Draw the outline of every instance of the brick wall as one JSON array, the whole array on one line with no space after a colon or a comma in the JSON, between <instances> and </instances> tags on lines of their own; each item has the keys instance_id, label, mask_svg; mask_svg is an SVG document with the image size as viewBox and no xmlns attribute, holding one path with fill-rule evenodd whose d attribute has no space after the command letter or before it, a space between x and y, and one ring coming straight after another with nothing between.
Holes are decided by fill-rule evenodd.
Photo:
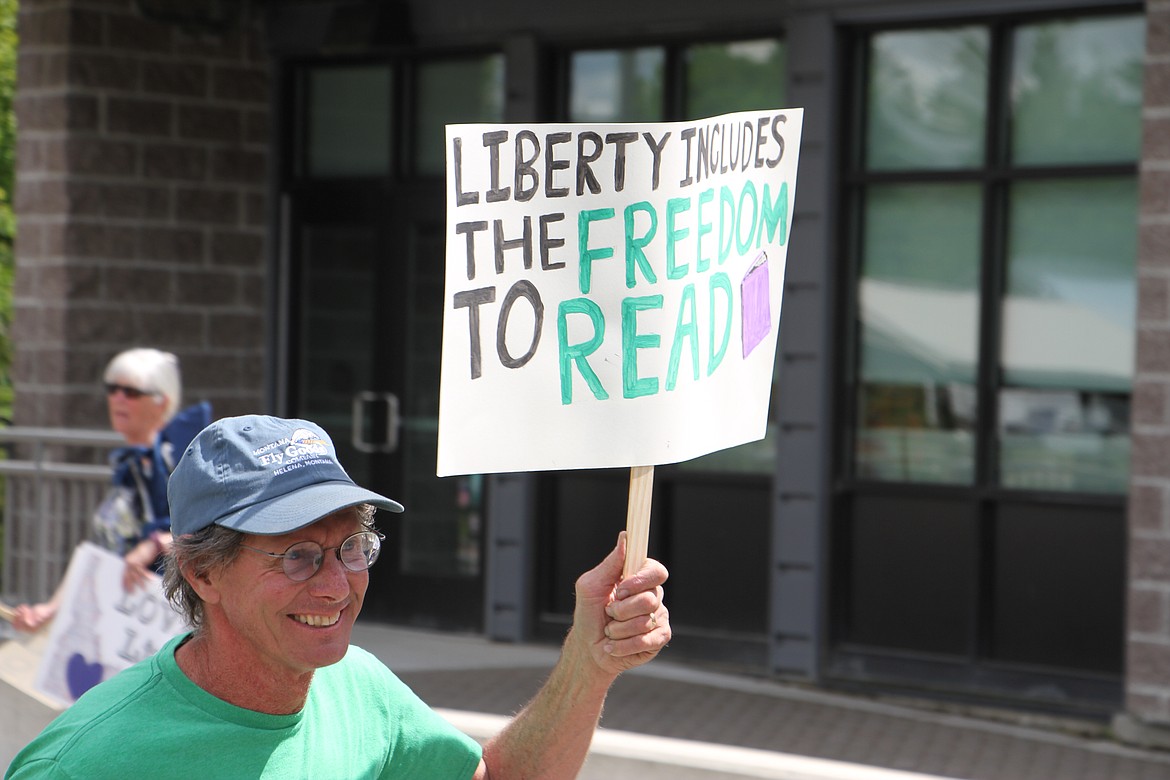
<instances>
[{"instance_id":1,"label":"brick wall","mask_svg":"<svg viewBox=\"0 0 1170 780\"><path fill-rule=\"evenodd\" d=\"M105 406L97 385L106 360L129 346L157 346L178 353L183 367L185 401L209 399L218 415L260 410L263 395L264 299L268 87L267 58L252 28L211 37L143 19L131 0L21 0L19 22L16 282L14 335L17 425L106 427Z\"/></svg>"},{"instance_id":2,"label":"brick wall","mask_svg":"<svg viewBox=\"0 0 1170 780\"><path fill-rule=\"evenodd\" d=\"M1133 451L1129 514L1130 543L1127 634L1126 707L1131 724L1170 727L1170 1L1152 0L1147 5L1147 59L1145 73L1144 130L1139 222L1137 363L1133 399Z\"/></svg>"}]
</instances>

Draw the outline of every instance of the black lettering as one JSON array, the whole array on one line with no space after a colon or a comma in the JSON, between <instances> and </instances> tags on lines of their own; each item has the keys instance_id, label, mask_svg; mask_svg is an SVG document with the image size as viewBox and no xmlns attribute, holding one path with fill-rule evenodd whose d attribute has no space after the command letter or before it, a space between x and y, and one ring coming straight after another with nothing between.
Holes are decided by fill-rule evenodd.
<instances>
[{"instance_id":1,"label":"black lettering","mask_svg":"<svg viewBox=\"0 0 1170 780\"><path fill-rule=\"evenodd\" d=\"M544 309L543 303L535 286L529 280L520 280L514 284L505 296L497 325L497 352L501 362L506 368L519 368L524 366L535 354L541 338ZM520 297L528 300L534 311L534 327L532 339L526 352L518 358L513 358L508 351L505 341L505 333L512 306Z\"/></svg>"},{"instance_id":2,"label":"black lettering","mask_svg":"<svg viewBox=\"0 0 1170 780\"><path fill-rule=\"evenodd\" d=\"M457 223L455 228L456 234L466 234L466 271L468 280L473 280L475 276L474 237L474 233L482 230L486 230L488 226L487 221L478 221L474 222L465 222Z\"/></svg>"},{"instance_id":3,"label":"black lettering","mask_svg":"<svg viewBox=\"0 0 1170 780\"><path fill-rule=\"evenodd\" d=\"M478 191L467 193L462 190L461 155L462 138L453 138L453 157L455 185L457 194L456 202L458 206L474 204L479 202L479 195Z\"/></svg>"},{"instance_id":4,"label":"black lettering","mask_svg":"<svg viewBox=\"0 0 1170 780\"><path fill-rule=\"evenodd\" d=\"M740 132L741 138L741 170L744 171L748 169L753 141L755 134L752 123L749 121L745 120Z\"/></svg>"},{"instance_id":5,"label":"black lettering","mask_svg":"<svg viewBox=\"0 0 1170 780\"><path fill-rule=\"evenodd\" d=\"M592 194L600 194L601 187L589 164L600 158L604 147L600 135L592 131L582 131L578 137L578 154L576 184L576 196L582 196L586 186ZM585 153L585 145L587 141L593 144L593 151Z\"/></svg>"},{"instance_id":6,"label":"black lettering","mask_svg":"<svg viewBox=\"0 0 1170 780\"><path fill-rule=\"evenodd\" d=\"M698 132L697 156L696 173L698 174L695 181L701 181L705 176L709 177L712 169L711 160L712 136L714 130L707 128L706 133L701 127Z\"/></svg>"},{"instance_id":7,"label":"black lettering","mask_svg":"<svg viewBox=\"0 0 1170 780\"><path fill-rule=\"evenodd\" d=\"M728 135L725 125L715 125L720 133L720 140L719 173L727 173L728 169L727 158L728 160Z\"/></svg>"},{"instance_id":8,"label":"black lettering","mask_svg":"<svg viewBox=\"0 0 1170 780\"><path fill-rule=\"evenodd\" d=\"M532 198L539 188L539 173L533 164L540 157L540 143L535 133L529 130L518 131L515 141L515 174L514 178L515 198L516 202L527 202ZM523 149L525 142L530 143L533 149L531 157L525 157ZM531 179L532 183L530 187L524 187L524 181L526 177Z\"/></svg>"},{"instance_id":9,"label":"black lettering","mask_svg":"<svg viewBox=\"0 0 1170 780\"><path fill-rule=\"evenodd\" d=\"M763 167L764 161L761 155L762 149L766 142L765 137L765 129L769 121L767 117L762 117L757 120L757 126L755 140L754 167L759 168Z\"/></svg>"},{"instance_id":10,"label":"black lettering","mask_svg":"<svg viewBox=\"0 0 1170 780\"><path fill-rule=\"evenodd\" d=\"M686 142L686 178L679 182L679 186L688 186L696 181L691 172L691 155L692 145L691 140L696 134L696 127L689 127L683 130L680 137Z\"/></svg>"},{"instance_id":11,"label":"black lettering","mask_svg":"<svg viewBox=\"0 0 1170 780\"><path fill-rule=\"evenodd\" d=\"M504 239L503 221L498 219L493 221L494 234L495 264L496 273L501 275L504 271L504 251L519 248L523 249L523 263L525 269L532 269L532 240L531 219L530 215L524 215L522 234L520 238Z\"/></svg>"},{"instance_id":12,"label":"black lettering","mask_svg":"<svg viewBox=\"0 0 1170 780\"><path fill-rule=\"evenodd\" d=\"M545 195L550 198L557 197L567 197L569 193L569 187L559 188L553 187L553 175L555 171L569 169L570 161L556 159L553 146L568 142L572 136L567 132L547 134L545 142Z\"/></svg>"},{"instance_id":13,"label":"black lettering","mask_svg":"<svg viewBox=\"0 0 1170 780\"><path fill-rule=\"evenodd\" d=\"M140 606L138 612L138 618L141 623L145 625L149 625L154 620L158 613L159 603L152 597L148 596L140 601Z\"/></svg>"},{"instance_id":14,"label":"black lettering","mask_svg":"<svg viewBox=\"0 0 1170 780\"><path fill-rule=\"evenodd\" d=\"M119 597L119 601L115 606L115 610L124 615L130 616L133 612L133 606L130 602L131 593L123 590Z\"/></svg>"},{"instance_id":15,"label":"black lettering","mask_svg":"<svg viewBox=\"0 0 1170 780\"><path fill-rule=\"evenodd\" d=\"M671 134L668 130L659 141L655 141L652 135L648 132L643 133L643 137L650 148L653 156L652 190L657 190L660 182L661 154L662 150Z\"/></svg>"},{"instance_id":16,"label":"black lettering","mask_svg":"<svg viewBox=\"0 0 1170 780\"><path fill-rule=\"evenodd\" d=\"M132 663L137 662L138 658L134 656L131 645L136 636L136 631L132 629L126 628L126 639L125 643L117 652L118 656Z\"/></svg>"},{"instance_id":17,"label":"black lettering","mask_svg":"<svg viewBox=\"0 0 1170 780\"><path fill-rule=\"evenodd\" d=\"M626 145L636 141L638 137L637 132L630 131L618 133L611 133L606 136L606 143L615 145L614 178L615 192L621 192L624 188L626 161Z\"/></svg>"},{"instance_id":18,"label":"black lettering","mask_svg":"<svg viewBox=\"0 0 1170 780\"><path fill-rule=\"evenodd\" d=\"M565 217L564 213L542 214L539 219L539 228L540 234L539 243L541 270L550 270L562 268L566 265L564 261L554 263L549 261L549 250L562 247L565 242L563 238L550 238L548 234L548 223L562 221Z\"/></svg>"},{"instance_id":19,"label":"black lettering","mask_svg":"<svg viewBox=\"0 0 1170 780\"><path fill-rule=\"evenodd\" d=\"M482 356L480 338L480 308L482 304L494 302L495 298L495 287L488 287L456 293L453 298L454 309L467 308L469 312L469 337L470 367L471 379L478 379L482 374Z\"/></svg>"},{"instance_id":20,"label":"black lettering","mask_svg":"<svg viewBox=\"0 0 1170 780\"><path fill-rule=\"evenodd\" d=\"M771 133L778 145L778 151L774 158L767 160L766 164L770 168L775 168L779 163L783 156L784 150L784 139L777 129L778 123L786 123L786 115L778 114L773 119L771 125Z\"/></svg>"},{"instance_id":21,"label":"black lettering","mask_svg":"<svg viewBox=\"0 0 1170 780\"><path fill-rule=\"evenodd\" d=\"M731 171L734 171L738 164L741 148L741 140L738 133L731 134L732 147L728 156L729 160L729 167ZM728 136L725 132L725 138Z\"/></svg>"},{"instance_id":22,"label":"black lettering","mask_svg":"<svg viewBox=\"0 0 1170 780\"><path fill-rule=\"evenodd\" d=\"M510 187L500 187L500 162L499 147L509 137L506 130L486 132L483 136L483 145L490 150L491 189L487 192L486 201L490 203L506 201L510 196Z\"/></svg>"}]
</instances>

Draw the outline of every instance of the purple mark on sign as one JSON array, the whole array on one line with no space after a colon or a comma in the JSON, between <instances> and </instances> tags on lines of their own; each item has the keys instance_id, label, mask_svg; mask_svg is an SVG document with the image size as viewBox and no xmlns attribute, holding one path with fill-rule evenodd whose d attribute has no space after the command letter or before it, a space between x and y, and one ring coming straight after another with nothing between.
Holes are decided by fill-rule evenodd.
<instances>
[{"instance_id":1,"label":"purple mark on sign","mask_svg":"<svg viewBox=\"0 0 1170 780\"><path fill-rule=\"evenodd\" d=\"M82 653L74 653L67 662L66 677L70 693L75 700L88 690L103 680L104 671L101 662L88 663Z\"/></svg>"},{"instance_id":2,"label":"purple mark on sign","mask_svg":"<svg viewBox=\"0 0 1170 780\"><path fill-rule=\"evenodd\" d=\"M770 290L769 269L766 252L760 251L745 275L741 284L742 326L742 336L743 356L745 360L752 351L771 331L770 302Z\"/></svg>"}]
</instances>

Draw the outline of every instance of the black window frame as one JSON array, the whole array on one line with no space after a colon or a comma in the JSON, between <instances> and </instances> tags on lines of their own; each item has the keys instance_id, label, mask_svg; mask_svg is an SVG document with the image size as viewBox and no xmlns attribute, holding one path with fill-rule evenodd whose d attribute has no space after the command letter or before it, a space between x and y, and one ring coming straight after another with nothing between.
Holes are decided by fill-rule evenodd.
<instances>
[{"instance_id":1,"label":"black window frame","mask_svg":"<svg viewBox=\"0 0 1170 780\"><path fill-rule=\"evenodd\" d=\"M885 20L842 29L840 160L838 222L842 227L837 266L842 271L835 304L842 317L835 344L829 547L829 615L823 661L827 682L848 686L870 686L1010 701L1013 705L1100 715L1110 713L1122 699L1124 626L1120 618L1116 638L1116 663L1104 670L1005 661L995 657L996 558L1003 517L1030 506L1036 514L1084 511L1115 526L1109 533L1111 593L1119 615L1124 613L1124 567L1126 494L1007 488L998 484L998 393L1005 385L1000 374L1009 192L1013 182L1092 177L1137 177L1139 162L1015 167L1008 162L1010 94L1010 35L1016 28L1031 23L1144 13L1141 4L1128 4L999 15L972 15L911 21ZM858 478L853 468L858 422L860 326L858 291L861 274L864 197L869 185L966 181L980 186L983 208L980 257L977 374L978 412L975 428L974 476L971 484L947 484ZM981 25L989 30L989 64L984 163L977 168L957 170L866 170L863 154L867 121L867 54L872 36L884 32L956 28L967 25ZM965 629L968 640L963 653L951 655L867 645L852 638L853 606L849 593L859 585L853 557L859 538L852 522L860 501L890 501L908 507L925 502L958 502L971 512L953 538L971 542L970 560L976 572ZM1019 692L1039 682L1061 692L1056 700Z\"/></svg>"}]
</instances>

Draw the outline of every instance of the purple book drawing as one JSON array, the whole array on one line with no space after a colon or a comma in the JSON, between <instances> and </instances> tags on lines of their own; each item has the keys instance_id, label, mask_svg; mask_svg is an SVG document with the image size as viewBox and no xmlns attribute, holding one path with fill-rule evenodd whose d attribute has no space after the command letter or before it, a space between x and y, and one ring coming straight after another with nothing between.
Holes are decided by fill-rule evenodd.
<instances>
[{"instance_id":1,"label":"purple book drawing","mask_svg":"<svg viewBox=\"0 0 1170 780\"><path fill-rule=\"evenodd\" d=\"M760 251L743 278L741 285L742 317L742 339L743 355L745 359L753 350L769 333L771 329L770 302L770 287L768 259L765 251Z\"/></svg>"}]
</instances>

